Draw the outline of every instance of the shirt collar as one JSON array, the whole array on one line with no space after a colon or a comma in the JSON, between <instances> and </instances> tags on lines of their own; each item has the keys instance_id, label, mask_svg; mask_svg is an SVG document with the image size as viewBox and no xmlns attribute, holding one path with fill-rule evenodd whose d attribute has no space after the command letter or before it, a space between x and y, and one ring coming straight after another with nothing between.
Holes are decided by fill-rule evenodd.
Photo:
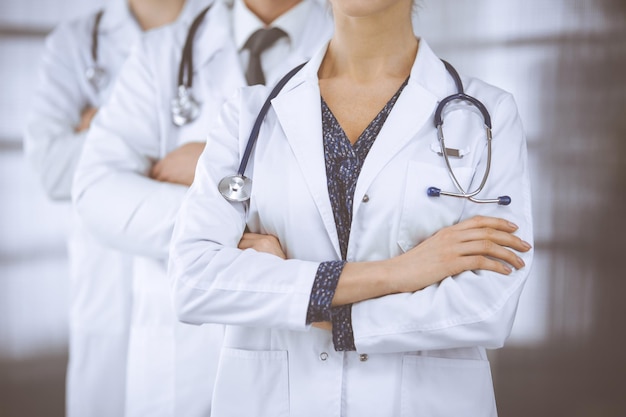
<instances>
[{"instance_id":1,"label":"shirt collar","mask_svg":"<svg viewBox=\"0 0 626 417\"><path fill-rule=\"evenodd\" d=\"M235 42L238 50L242 49L250 36L256 31L266 26L259 18L246 7L243 0L234 0L233 11L233 26ZM311 6L311 0L303 0L270 24L271 27L278 27L287 33L291 45L297 45L303 36L303 30L305 22Z\"/></svg>"}]
</instances>

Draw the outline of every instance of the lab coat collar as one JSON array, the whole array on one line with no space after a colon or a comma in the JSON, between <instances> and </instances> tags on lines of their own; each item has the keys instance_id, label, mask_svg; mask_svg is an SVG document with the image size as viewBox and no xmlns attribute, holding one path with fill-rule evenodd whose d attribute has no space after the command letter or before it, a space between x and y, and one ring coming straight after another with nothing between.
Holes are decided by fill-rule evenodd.
<instances>
[{"instance_id":1,"label":"lab coat collar","mask_svg":"<svg viewBox=\"0 0 626 417\"><path fill-rule=\"evenodd\" d=\"M228 0L214 0L211 9L198 29L194 42L194 71L198 71L222 50L227 49L237 50L236 30L233 25L235 2ZM303 0L301 4L287 13L296 12L307 16L300 20L299 34L289 32L292 37L292 50L287 59L286 68L294 67L308 60L312 54L311 45L318 44L320 38L330 38L332 31L332 20L323 17L328 11L315 0ZM190 23L197 14L196 12L183 31L179 30L177 36L178 43L181 48L184 44ZM237 68L233 72L241 75L241 83L245 83L240 65L236 63ZM286 15L282 15L276 22L283 20ZM288 21L295 21L300 18L293 19L289 17Z\"/></svg>"},{"instance_id":2,"label":"lab coat collar","mask_svg":"<svg viewBox=\"0 0 626 417\"><path fill-rule=\"evenodd\" d=\"M327 49L325 44L311 59L286 85L278 96L272 100L272 106L283 129L288 141L301 168L309 191L313 197L327 233L335 250L338 260L342 257L333 212L328 193L323 144L322 140L321 107L319 84L317 73ZM307 111L302 111L302 105L308 106Z\"/></svg>"},{"instance_id":3,"label":"lab coat collar","mask_svg":"<svg viewBox=\"0 0 626 417\"><path fill-rule=\"evenodd\" d=\"M433 122L433 115L438 102L446 96L447 73L442 62L433 52L424 40L420 40L419 50L413 65L408 83L396 102L365 160L357 182L354 198L353 217L355 219L362 200L368 189L382 168L413 139L420 130L426 125Z\"/></svg>"},{"instance_id":4,"label":"lab coat collar","mask_svg":"<svg viewBox=\"0 0 626 417\"><path fill-rule=\"evenodd\" d=\"M231 33L232 28L230 23L231 11L228 2L218 0L214 0L211 8L200 25L195 37L193 47L193 63L194 71L198 71L204 66L220 51L226 48L233 48ZM181 50L186 39L191 22L199 12L192 17L188 25L184 25L185 30L179 31L179 42ZM232 71L241 73L239 66Z\"/></svg>"},{"instance_id":5,"label":"lab coat collar","mask_svg":"<svg viewBox=\"0 0 626 417\"><path fill-rule=\"evenodd\" d=\"M310 192L314 199L328 234L339 257L341 256L335 223L328 193L322 137L320 91L317 73L327 49L327 45L318 51L299 73L288 82L281 93L272 102L272 106L301 168ZM437 102L446 95L447 73L443 65L424 40L420 40L419 50L413 65L409 82L395 104L364 162L355 190L353 218L355 218L364 195L375 178L382 169L415 135L425 124L430 122ZM311 107L306 112L294 103Z\"/></svg>"},{"instance_id":6,"label":"lab coat collar","mask_svg":"<svg viewBox=\"0 0 626 417\"><path fill-rule=\"evenodd\" d=\"M109 0L106 4L100 27L103 32L111 32L126 26L134 26L134 29L141 32L141 29L130 9L129 5L127 0Z\"/></svg>"},{"instance_id":7,"label":"lab coat collar","mask_svg":"<svg viewBox=\"0 0 626 417\"><path fill-rule=\"evenodd\" d=\"M424 39L419 39L419 47L418 52L410 72L409 85L419 86L434 95L439 100L452 93L447 90L449 75L442 62L435 54ZM306 80L306 81L318 83L319 82L317 74L328 48L328 42L315 52L305 66L286 84L281 93L291 90Z\"/></svg>"},{"instance_id":8,"label":"lab coat collar","mask_svg":"<svg viewBox=\"0 0 626 417\"><path fill-rule=\"evenodd\" d=\"M143 31L129 7L128 0L110 0L105 8L100 27L102 33L110 34L118 38L122 41L118 43L122 49L129 49ZM189 26L197 14L205 7L217 0L186 0L180 13L175 22L180 22L185 26Z\"/></svg>"},{"instance_id":9,"label":"lab coat collar","mask_svg":"<svg viewBox=\"0 0 626 417\"><path fill-rule=\"evenodd\" d=\"M99 36L107 36L116 46L115 52L123 56L127 56L132 47L138 40L142 34L142 30L131 11L130 10L127 0L109 0L104 10L99 30Z\"/></svg>"}]
</instances>

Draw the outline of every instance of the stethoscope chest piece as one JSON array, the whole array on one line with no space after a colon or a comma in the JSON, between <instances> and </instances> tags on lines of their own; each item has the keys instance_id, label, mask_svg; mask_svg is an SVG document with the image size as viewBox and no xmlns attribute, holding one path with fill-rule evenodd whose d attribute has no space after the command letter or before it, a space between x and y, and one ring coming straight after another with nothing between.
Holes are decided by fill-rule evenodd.
<instances>
[{"instance_id":1,"label":"stethoscope chest piece","mask_svg":"<svg viewBox=\"0 0 626 417\"><path fill-rule=\"evenodd\" d=\"M85 76L88 81L96 90L100 90L105 87L108 81L107 71L102 67L98 65L91 65L85 72Z\"/></svg>"},{"instance_id":2,"label":"stethoscope chest piece","mask_svg":"<svg viewBox=\"0 0 626 417\"><path fill-rule=\"evenodd\" d=\"M242 202L247 200L251 197L252 180L242 175L237 174L237 175L226 176L218 183L218 188L223 197L229 201L238 202Z\"/></svg>"},{"instance_id":3,"label":"stethoscope chest piece","mask_svg":"<svg viewBox=\"0 0 626 417\"><path fill-rule=\"evenodd\" d=\"M172 99L171 110L173 123L177 126L182 126L192 121L198 117L200 110L200 105L198 101L196 101L192 94L191 89L184 85L180 85L178 89L176 98Z\"/></svg>"}]
</instances>

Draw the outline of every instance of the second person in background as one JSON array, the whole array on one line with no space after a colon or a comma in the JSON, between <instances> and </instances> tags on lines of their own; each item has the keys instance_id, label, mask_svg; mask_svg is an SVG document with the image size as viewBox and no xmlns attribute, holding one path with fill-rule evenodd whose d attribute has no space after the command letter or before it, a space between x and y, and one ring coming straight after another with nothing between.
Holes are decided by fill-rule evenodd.
<instances>
[{"instance_id":1,"label":"second person in background","mask_svg":"<svg viewBox=\"0 0 626 417\"><path fill-rule=\"evenodd\" d=\"M73 196L78 213L87 226L101 239L116 248L134 255L133 306L128 366L126 416L207 416L210 412L213 381L222 338L222 327L210 325L199 327L179 323L173 312L167 275L168 249L176 215L188 187L193 180L196 163L203 149L206 135L216 121L223 103L240 86L258 83L272 85L288 70L307 60L329 39L332 29L331 19L321 2L314 0L247 0L221 1L187 0L186 10L190 11L182 22L150 33L135 50L123 68L109 102L100 110L87 139L74 181ZM198 112L189 111L180 101L190 98L186 86L199 106Z\"/></svg>"},{"instance_id":2,"label":"second person in background","mask_svg":"<svg viewBox=\"0 0 626 417\"><path fill-rule=\"evenodd\" d=\"M173 22L187 12L184 8L185 0L106 0L103 9L60 23L47 38L39 73L39 81L25 129L24 142L25 155L41 182L42 187L50 199L63 205L70 204L72 179L93 117L109 97L118 73L134 44L145 32ZM68 238L69 290L68 315L69 327L69 358L66 377L66 417L118 417L123 415L125 403L126 364L131 306L131 257L105 245L84 226L72 209L68 212L69 222Z\"/></svg>"}]
</instances>

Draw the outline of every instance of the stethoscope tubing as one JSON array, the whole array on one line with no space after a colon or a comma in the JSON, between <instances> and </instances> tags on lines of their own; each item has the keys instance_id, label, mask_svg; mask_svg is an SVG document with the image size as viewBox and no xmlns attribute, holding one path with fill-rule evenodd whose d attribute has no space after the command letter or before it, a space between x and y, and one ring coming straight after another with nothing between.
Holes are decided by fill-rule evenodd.
<instances>
[{"instance_id":1,"label":"stethoscope tubing","mask_svg":"<svg viewBox=\"0 0 626 417\"><path fill-rule=\"evenodd\" d=\"M177 82L178 86L184 86L191 89L193 82L193 46L195 35L199 26L202 22L205 16L212 6L209 5L197 15L191 25L186 38L182 53L181 62L180 60Z\"/></svg>"},{"instance_id":2,"label":"stethoscope tubing","mask_svg":"<svg viewBox=\"0 0 626 417\"><path fill-rule=\"evenodd\" d=\"M449 175L454 185L458 192L445 191L435 187L429 187L426 194L431 197L447 196L459 198L464 198L475 203L485 204L486 203L495 203L501 205L509 205L512 199L508 196L501 196L497 198L481 199L476 197L483 189L490 174L492 157L492 123L490 114L484 104L476 98L465 93L463 84L458 73L453 66L443 59L442 62L453 79L457 89L457 93L448 96L441 100L436 108L433 120L436 128L442 156L443 156ZM449 103L459 100L468 102L479 110L483 118L486 133L487 143L487 158L485 170L480 183L477 188L473 191L468 192L462 187L455 174L446 151L445 140L443 129L443 111Z\"/></svg>"},{"instance_id":3,"label":"stethoscope tubing","mask_svg":"<svg viewBox=\"0 0 626 417\"><path fill-rule=\"evenodd\" d=\"M99 29L104 12L104 10L100 10L95 17L91 35L91 64L85 71L85 76L87 80L96 90L100 90L108 83L107 72L103 67L99 65L98 60Z\"/></svg>"},{"instance_id":4,"label":"stethoscope tubing","mask_svg":"<svg viewBox=\"0 0 626 417\"><path fill-rule=\"evenodd\" d=\"M492 199L483 199L475 197L483 190L490 173L492 153L492 130L490 114L482 102L475 98L464 93L463 84L456 70L448 62L442 61L454 80L458 92L445 98L438 105L435 112L434 120L442 155L451 178L458 192L444 191L436 187L429 187L426 194L431 197L447 196L466 199L472 202L481 204L494 203L501 205L508 205L511 201L510 196L502 196ZM483 116L487 140L487 163L482 179L476 190L467 193L458 181L446 152L445 139L443 131L443 111L446 105L454 100L462 100L467 101L476 107ZM218 184L221 193L228 201L246 201L250 198L251 179L244 175L251 155L259 135L261 127L271 105L271 101L277 96L284 86L306 63L306 62L294 68L281 79L272 90L258 113L252 128L236 175L224 177ZM246 192L242 191L245 183Z\"/></svg>"},{"instance_id":5,"label":"stethoscope tubing","mask_svg":"<svg viewBox=\"0 0 626 417\"><path fill-rule=\"evenodd\" d=\"M101 10L96 14L94 24L92 30L92 36L91 53L92 59L94 66L97 66L98 58L98 42L99 38L98 34L101 20L105 10Z\"/></svg>"},{"instance_id":6,"label":"stethoscope tubing","mask_svg":"<svg viewBox=\"0 0 626 417\"><path fill-rule=\"evenodd\" d=\"M270 94L264 103L255 121L252 129L241 161L237 172L239 176L244 176L245 171L254 146L258 138L263 121L268 112L271 105L271 101L275 98L289 80L299 71L303 68L306 62L294 68L281 79L272 90Z\"/></svg>"}]
</instances>

